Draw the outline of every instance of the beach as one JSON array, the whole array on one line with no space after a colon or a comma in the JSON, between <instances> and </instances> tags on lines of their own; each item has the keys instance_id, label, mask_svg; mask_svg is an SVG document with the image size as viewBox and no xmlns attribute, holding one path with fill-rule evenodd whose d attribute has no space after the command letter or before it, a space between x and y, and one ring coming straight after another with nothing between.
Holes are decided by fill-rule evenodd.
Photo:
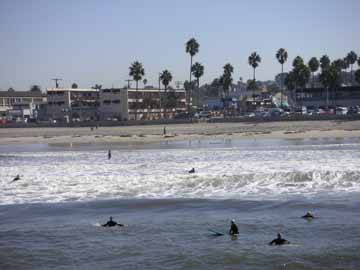
<instances>
[{"instance_id":1,"label":"beach","mask_svg":"<svg viewBox=\"0 0 360 270\"><path fill-rule=\"evenodd\" d=\"M291 121L269 122L258 122L250 123L246 122L234 123L210 123L176 124L164 126L159 125L129 126L89 128L91 127L67 128L59 128L55 127L47 128L0 128L0 144L17 144L22 143L29 144L33 143L50 144L82 144L86 143L93 144L99 143L134 144L138 144L157 143L165 141L182 141L208 139L296 139L323 138L353 138L360 137L360 121L346 121L334 120L332 121ZM164 127L166 128L166 136L164 136Z\"/></svg>"}]
</instances>

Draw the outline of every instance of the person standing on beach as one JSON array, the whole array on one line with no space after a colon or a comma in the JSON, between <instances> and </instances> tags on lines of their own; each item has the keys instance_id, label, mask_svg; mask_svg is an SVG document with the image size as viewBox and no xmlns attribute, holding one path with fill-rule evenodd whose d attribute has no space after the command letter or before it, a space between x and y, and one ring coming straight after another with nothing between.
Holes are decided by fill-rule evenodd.
<instances>
[{"instance_id":1,"label":"person standing on beach","mask_svg":"<svg viewBox=\"0 0 360 270\"><path fill-rule=\"evenodd\" d=\"M164 126L163 132L163 136L167 135L166 134L166 127Z\"/></svg>"},{"instance_id":2,"label":"person standing on beach","mask_svg":"<svg viewBox=\"0 0 360 270\"><path fill-rule=\"evenodd\" d=\"M110 160L112 156L111 154L111 150L108 150L108 160Z\"/></svg>"}]
</instances>

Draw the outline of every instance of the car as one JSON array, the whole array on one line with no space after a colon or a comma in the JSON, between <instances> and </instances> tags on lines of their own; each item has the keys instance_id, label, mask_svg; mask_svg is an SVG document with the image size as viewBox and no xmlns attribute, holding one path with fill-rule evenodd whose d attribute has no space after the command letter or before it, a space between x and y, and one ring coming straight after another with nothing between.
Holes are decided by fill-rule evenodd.
<instances>
[{"instance_id":1,"label":"car","mask_svg":"<svg viewBox=\"0 0 360 270\"><path fill-rule=\"evenodd\" d=\"M207 111L202 111L200 112L199 113L199 118L210 118L211 117L211 113Z\"/></svg>"}]
</instances>

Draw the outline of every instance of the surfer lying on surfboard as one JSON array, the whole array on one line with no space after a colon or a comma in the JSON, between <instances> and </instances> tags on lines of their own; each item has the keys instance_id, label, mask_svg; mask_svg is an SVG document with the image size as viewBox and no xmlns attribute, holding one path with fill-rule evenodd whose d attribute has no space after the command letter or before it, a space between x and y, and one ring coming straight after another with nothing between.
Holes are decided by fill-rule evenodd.
<instances>
[{"instance_id":1,"label":"surfer lying on surfboard","mask_svg":"<svg viewBox=\"0 0 360 270\"><path fill-rule=\"evenodd\" d=\"M126 226L123 224L118 223L114 221L113 220L111 216L110 215L110 220L106 223L101 226L106 227L121 226Z\"/></svg>"},{"instance_id":2,"label":"surfer lying on surfboard","mask_svg":"<svg viewBox=\"0 0 360 270\"><path fill-rule=\"evenodd\" d=\"M280 233L278 233L277 236L277 238L276 238L269 243L269 245L279 245L290 244L290 242L283 238L282 237Z\"/></svg>"}]
</instances>

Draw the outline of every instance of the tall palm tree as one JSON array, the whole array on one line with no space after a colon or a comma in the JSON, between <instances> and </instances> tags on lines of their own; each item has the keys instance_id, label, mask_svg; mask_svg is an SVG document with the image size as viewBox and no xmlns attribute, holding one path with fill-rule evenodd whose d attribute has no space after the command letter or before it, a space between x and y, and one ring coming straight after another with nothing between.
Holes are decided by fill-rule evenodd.
<instances>
[{"instance_id":1,"label":"tall palm tree","mask_svg":"<svg viewBox=\"0 0 360 270\"><path fill-rule=\"evenodd\" d=\"M136 61L134 62L133 62L129 68L129 76L131 76L136 82L136 101L135 116L135 120L137 120L138 102L138 83L142 78L145 74L145 71L143 66L141 62Z\"/></svg>"},{"instance_id":2,"label":"tall palm tree","mask_svg":"<svg viewBox=\"0 0 360 270\"><path fill-rule=\"evenodd\" d=\"M233 70L234 72L233 66L229 63L228 63L222 68L224 69L223 74L220 78L219 81L222 86L224 92L225 100L225 106L227 110L228 104L229 90L233 80L232 76Z\"/></svg>"},{"instance_id":3,"label":"tall palm tree","mask_svg":"<svg viewBox=\"0 0 360 270\"><path fill-rule=\"evenodd\" d=\"M347 58L350 65L351 71L350 76L351 74L351 85L353 82L353 65L356 63L357 59L357 54L353 51L352 51L348 53Z\"/></svg>"},{"instance_id":4,"label":"tall palm tree","mask_svg":"<svg viewBox=\"0 0 360 270\"><path fill-rule=\"evenodd\" d=\"M255 70L258 66L261 61L261 57L255 52L253 52L248 58L248 62L251 67L252 65L253 71L253 78L254 82L256 80L255 75Z\"/></svg>"},{"instance_id":5,"label":"tall palm tree","mask_svg":"<svg viewBox=\"0 0 360 270\"><path fill-rule=\"evenodd\" d=\"M292 65L294 69L300 67L304 65L304 61L302 57L298 56L297 55L293 61Z\"/></svg>"},{"instance_id":6,"label":"tall palm tree","mask_svg":"<svg viewBox=\"0 0 360 270\"><path fill-rule=\"evenodd\" d=\"M197 82L197 106L199 109L200 101L199 103L200 95L200 77L202 77L204 73L204 66L201 64L197 62L192 66L192 73L195 78L196 78Z\"/></svg>"},{"instance_id":7,"label":"tall palm tree","mask_svg":"<svg viewBox=\"0 0 360 270\"><path fill-rule=\"evenodd\" d=\"M167 88L169 84L172 80L172 74L167 70L165 70L161 73L160 78L160 79L163 85L164 85L165 95L165 102L163 102L165 109L165 114L166 116L167 106Z\"/></svg>"},{"instance_id":8,"label":"tall palm tree","mask_svg":"<svg viewBox=\"0 0 360 270\"><path fill-rule=\"evenodd\" d=\"M323 55L320 59L320 66L322 71L323 71L329 68L330 67L330 63L331 63L330 59L327 55Z\"/></svg>"},{"instance_id":9,"label":"tall palm tree","mask_svg":"<svg viewBox=\"0 0 360 270\"><path fill-rule=\"evenodd\" d=\"M315 82L315 72L318 71L320 64L319 60L315 57L313 57L309 60L308 65L312 74L312 88L314 88Z\"/></svg>"},{"instance_id":10,"label":"tall palm tree","mask_svg":"<svg viewBox=\"0 0 360 270\"><path fill-rule=\"evenodd\" d=\"M278 61L281 65L281 84L280 88L281 92L281 109L283 106L283 83L284 85L283 78L284 80L283 71L283 66L286 61L287 61L288 55L287 51L283 48L281 48L277 51L276 56L276 57Z\"/></svg>"},{"instance_id":11,"label":"tall palm tree","mask_svg":"<svg viewBox=\"0 0 360 270\"><path fill-rule=\"evenodd\" d=\"M297 85L301 90L301 97L300 99L301 105L302 107L303 92L306 87L306 85L310 78L310 69L303 63L296 66L295 66L293 70L296 83L296 87ZM301 111L302 113L302 110Z\"/></svg>"},{"instance_id":12,"label":"tall palm tree","mask_svg":"<svg viewBox=\"0 0 360 270\"><path fill-rule=\"evenodd\" d=\"M199 44L196 40L195 38L191 38L191 39L187 41L186 46L186 53L189 53L190 55L190 79L189 81L191 86L189 92L188 109L190 115L190 106L192 91L192 71L191 71L193 64L192 65L193 59L193 57L198 53L200 45Z\"/></svg>"}]
</instances>

